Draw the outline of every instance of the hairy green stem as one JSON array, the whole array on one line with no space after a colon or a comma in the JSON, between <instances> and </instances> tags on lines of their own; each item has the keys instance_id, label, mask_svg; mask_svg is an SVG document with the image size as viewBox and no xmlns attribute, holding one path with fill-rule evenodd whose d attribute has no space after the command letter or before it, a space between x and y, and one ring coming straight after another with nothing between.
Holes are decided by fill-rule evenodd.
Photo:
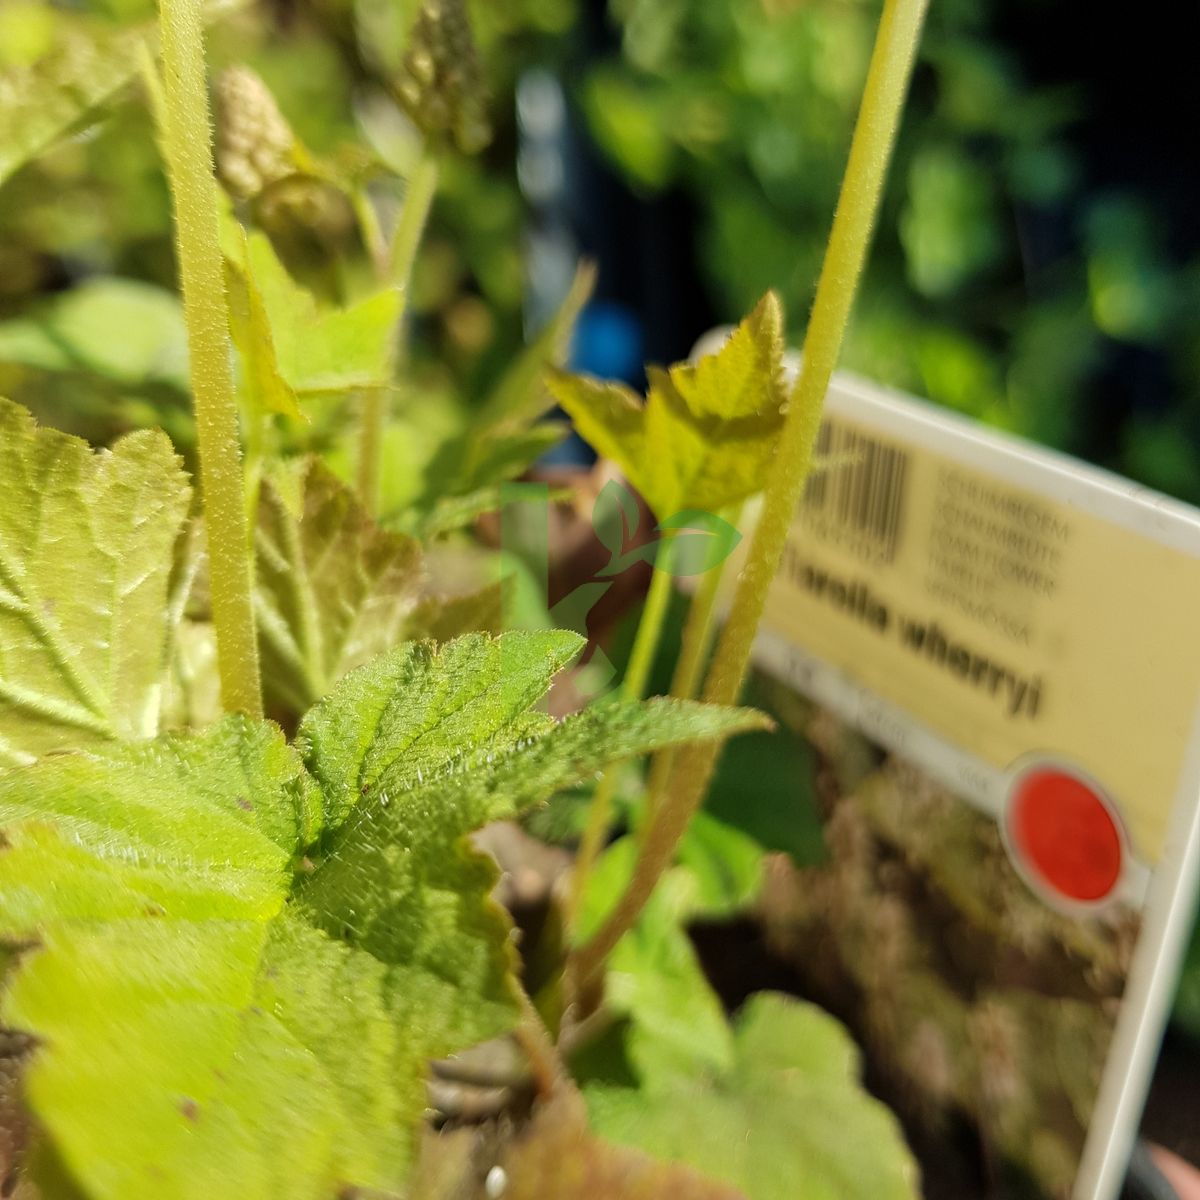
<instances>
[{"instance_id":1,"label":"hairy green stem","mask_svg":"<svg viewBox=\"0 0 1200 1200\"><path fill-rule=\"evenodd\" d=\"M810 466L824 397L836 362L866 255L928 0L886 0L873 53L842 187L805 340L800 375L793 392L776 459L765 489L763 508L704 689L704 700L724 704L735 703L744 679L753 642L771 583L778 569L788 530ZM635 922L674 853L711 779L718 753L716 746L702 745L679 758L663 800L647 828L630 884L599 932L577 952L574 975L584 988L597 976L611 950Z\"/></svg>"},{"instance_id":2,"label":"hairy green stem","mask_svg":"<svg viewBox=\"0 0 1200 1200\"><path fill-rule=\"evenodd\" d=\"M408 292L416 257L438 186L439 167L435 154L428 147L419 158L409 179L404 202L393 237L386 276L392 284ZM356 489L364 505L373 516L378 511L383 452L383 441L388 411L388 391L382 387L365 391L361 399ZM407 310L408 298L406 293L404 300Z\"/></svg>"},{"instance_id":3,"label":"hairy green stem","mask_svg":"<svg viewBox=\"0 0 1200 1200\"><path fill-rule=\"evenodd\" d=\"M672 589L671 559L673 551L669 542L660 547L661 563L656 562L619 695L624 702L638 700L644 696L662 634ZM573 867L567 910L568 929L574 925L580 909L587 882L608 832L618 774L611 768L601 775L589 805L588 818Z\"/></svg>"},{"instance_id":4,"label":"hairy green stem","mask_svg":"<svg viewBox=\"0 0 1200 1200\"><path fill-rule=\"evenodd\" d=\"M703 577L690 604L684 627L680 653L672 679L670 694L675 699L691 700L696 696L716 631L716 603L729 559L725 559L707 572ZM664 792L677 756L677 748L667 747L654 754L646 790L647 805L644 821L645 825L652 819ZM743 505L739 504L722 512L722 517L735 527L740 521Z\"/></svg>"},{"instance_id":5,"label":"hairy green stem","mask_svg":"<svg viewBox=\"0 0 1200 1200\"><path fill-rule=\"evenodd\" d=\"M164 72L162 138L173 202L178 256L189 350L189 371L196 418L201 485L209 555L213 622L215 628L222 703L226 710L262 715L258 652L252 601L252 571L236 402L233 383L230 338L220 245L217 183L214 175L200 0L160 0L161 43Z\"/></svg>"}]
</instances>

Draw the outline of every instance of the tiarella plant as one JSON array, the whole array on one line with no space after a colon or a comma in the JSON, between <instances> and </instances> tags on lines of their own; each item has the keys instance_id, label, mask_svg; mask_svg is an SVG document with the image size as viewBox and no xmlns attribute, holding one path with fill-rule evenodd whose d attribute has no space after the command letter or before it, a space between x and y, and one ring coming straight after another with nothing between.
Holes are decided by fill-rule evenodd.
<instances>
[{"instance_id":1,"label":"tiarella plant","mask_svg":"<svg viewBox=\"0 0 1200 1200\"><path fill-rule=\"evenodd\" d=\"M185 331L194 410L198 495L168 438L157 429L95 449L0 402L0 935L5 1063L0 1080L7 1186L21 1196L312 1198L418 1196L913 1197L915 1169L892 1116L861 1090L855 1051L843 1029L808 1004L775 994L754 996L731 1022L703 975L686 924L698 916L727 916L753 897L762 849L705 813L694 821L722 741L770 722L735 705L782 536L811 465L813 434L860 272L923 11L922 0L888 0L806 344L794 388L782 376L782 312L769 294L715 356L651 373L646 401L623 389L555 371L592 281L583 268L561 309L505 373L471 423L444 432L437 478L399 507L380 504L395 394L407 369L403 308L442 168L487 135L482 78L464 0L422 0L391 88L419 141L399 213L392 222L368 184L383 166L322 163L294 134L265 85L245 68L221 77L215 159L211 141L203 23L222 14L200 0L162 0L159 37L137 28L53 56L18 99L1 92L0 180L75 128L137 77L155 118L173 197L183 307L158 307L158 330ZM555 720L541 703L585 642L556 629L499 632L508 580L478 567L487 558L459 532L473 570L445 571L446 538L491 508L562 430L542 420L554 397L640 491L656 522L654 546L629 545L638 503L614 486L596 503L611 574L653 558L654 577L620 692ZM557 795L583 792L589 806L570 898L518 955L511 918L496 901L497 870L475 835L497 821L518 821ZM25 358L53 372L87 339L89 313L143 302L126 288L73 299L84 307L66 334L34 327L9 340ZM645 700L674 577L699 572L671 696ZM760 514L704 684L722 565L744 503L764 486ZM470 1106L427 1092L431 1064L493 1040L493 1056L438 1069L484 1085L486 1103ZM488 1134L464 1144L430 1120L430 1103L461 1125L473 1110Z\"/></svg>"}]
</instances>

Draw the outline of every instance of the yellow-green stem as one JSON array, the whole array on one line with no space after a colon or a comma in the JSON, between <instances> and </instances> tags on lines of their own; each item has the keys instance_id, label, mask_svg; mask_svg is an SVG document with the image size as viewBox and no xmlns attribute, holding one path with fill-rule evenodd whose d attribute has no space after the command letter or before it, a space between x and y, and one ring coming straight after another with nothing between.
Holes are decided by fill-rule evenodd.
<instances>
[{"instance_id":1,"label":"yellow-green stem","mask_svg":"<svg viewBox=\"0 0 1200 1200\"><path fill-rule=\"evenodd\" d=\"M705 573L691 601L684 627L680 653L672 680L670 694L673 698L689 700L696 696L716 631L716 603L729 559L725 559ZM677 752L674 748L664 748L654 755L646 789L647 804L642 827L651 820L657 808L673 767ZM742 507L739 503L722 513L723 519L736 526L740 520Z\"/></svg>"},{"instance_id":2,"label":"yellow-green stem","mask_svg":"<svg viewBox=\"0 0 1200 1200\"><path fill-rule=\"evenodd\" d=\"M644 697L655 660L671 598L673 579L671 564L673 556L671 542L663 542L659 552L659 561L655 565L621 687L621 698L628 701L638 700Z\"/></svg>"},{"instance_id":3,"label":"yellow-green stem","mask_svg":"<svg viewBox=\"0 0 1200 1200\"><path fill-rule=\"evenodd\" d=\"M662 563L656 563L619 693L621 699L627 701L638 700L644 696L662 633L672 588L670 565L671 543L664 543L660 550ZM601 774L589 806L587 821L573 867L567 911L568 928L573 927L581 906L586 884L607 835L611 821L617 774L612 768Z\"/></svg>"},{"instance_id":4,"label":"yellow-green stem","mask_svg":"<svg viewBox=\"0 0 1200 1200\"><path fill-rule=\"evenodd\" d=\"M178 255L189 350L189 371L196 418L201 487L208 544L212 613L215 630L222 703L226 710L261 715L262 707L257 644L252 602L252 573L237 408L233 384L229 328L220 248L217 183L214 176L200 0L160 0L161 43L164 73L162 138L173 201Z\"/></svg>"},{"instance_id":5,"label":"yellow-green stem","mask_svg":"<svg viewBox=\"0 0 1200 1200\"><path fill-rule=\"evenodd\" d=\"M765 490L763 508L704 689L704 700L725 705L737 700L770 584L776 574L796 504L809 471L824 396L837 359L867 250L928 0L886 0L872 57L848 163L806 335L800 375L793 392L776 459ZM647 828L629 886L600 930L577 954L573 973L581 988L595 978L611 950L634 923L663 872L671 863L677 846L710 781L717 757L717 748L705 744L680 757L657 812Z\"/></svg>"},{"instance_id":6,"label":"yellow-green stem","mask_svg":"<svg viewBox=\"0 0 1200 1200\"><path fill-rule=\"evenodd\" d=\"M409 286L417 254L437 190L439 171L437 159L428 147L420 156L409 178L404 202L392 241L387 270L388 281L405 292L404 301L407 310ZM361 397L357 470L357 490L364 505L372 515L378 511L383 452L383 442L387 419L389 393L385 388L367 390Z\"/></svg>"}]
</instances>

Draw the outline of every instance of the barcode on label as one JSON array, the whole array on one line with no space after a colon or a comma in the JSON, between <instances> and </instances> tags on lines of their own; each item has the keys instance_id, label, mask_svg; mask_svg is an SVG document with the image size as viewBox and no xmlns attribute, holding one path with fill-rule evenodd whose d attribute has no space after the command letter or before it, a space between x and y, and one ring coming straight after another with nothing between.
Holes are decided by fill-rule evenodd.
<instances>
[{"instance_id":1,"label":"barcode on label","mask_svg":"<svg viewBox=\"0 0 1200 1200\"><path fill-rule=\"evenodd\" d=\"M829 460L828 468L815 472L808 481L802 510L810 526L821 535L847 545L865 557L884 562L893 562L902 533L909 457L904 450L839 421L826 419L820 428L815 449L819 459Z\"/></svg>"}]
</instances>

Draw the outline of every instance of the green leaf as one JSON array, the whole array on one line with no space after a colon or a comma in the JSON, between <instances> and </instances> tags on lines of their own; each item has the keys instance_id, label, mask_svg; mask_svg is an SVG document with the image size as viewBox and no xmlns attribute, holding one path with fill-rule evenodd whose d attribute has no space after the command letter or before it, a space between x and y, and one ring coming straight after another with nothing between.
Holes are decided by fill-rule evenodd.
<instances>
[{"instance_id":1,"label":"green leaf","mask_svg":"<svg viewBox=\"0 0 1200 1200\"><path fill-rule=\"evenodd\" d=\"M76 1179L95 1197L330 1197L345 1183L393 1189L403 1181L410 1130L424 1112L420 1026L401 1025L389 1005L386 966L357 949L331 941L285 907L296 854L320 829L320 797L296 755L272 727L234 716L202 738L173 738L100 756L64 755L0 777L2 938L40 945L26 953L2 1008L5 1023L35 1034L43 1046L27 1072L27 1099Z\"/></svg>"},{"instance_id":2,"label":"green leaf","mask_svg":"<svg viewBox=\"0 0 1200 1200\"><path fill-rule=\"evenodd\" d=\"M678 855L680 866L688 871L692 877L694 892L691 911L696 915L711 918L728 917L747 908L757 897L763 880L764 848L746 833L713 817L706 811L700 811L693 818L679 847Z\"/></svg>"},{"instance_id":3,"label":"green leaf","mask_svg":"<svg viewBox=\"0 0 1200 1200\"><path fill-rule=\"evenodd\" d=\"M467 462L459 479L457 490L475 489L508 481L519 476L547 452L561 442L568 432L567 422L558 420L540 423L529 428L512 431L491 430L472 421Z\"/></svg>"},{"instance_id":4,"label":"green leaf","mask_svg":"<svg viewBox=\"0 0 1200 1200\"><path fill-rule=\"evenodd\" d=\"M349 676L303 720L300 732L310 770L321 784L335 832L323 842L318 870L300 886L299 898L330 936L347 937L394 967L400 1004L429 1028L444 1027L446 1053L454 1030L469 1030L478 1041L507 1028L513 1016L507 923L487 898L496 876L493 866L466 847L464 835L493 820L510 818L613 762L667 744L724 736L762 724L758 714L669 701L595 707L557 724L532 709L555 673L578 654L584 640L568 632L548 631L490 639L474 634L437 649L426 643L410 644ZM462 981L482 979L483 986L466 989Z\"/></svg>"},{"instance_id":5,"label":"green leaf","mask_svg":"<svg viewBox=\"0 0 1200 1200\"><path fill-rule=\"evenodd\" d=\"M157 731L168 623L166 600L173 545L186 515L191 488L166 437L158 431L141 431L118 441L111 451L93 452L82 440L36 426L25 409L0 399L0 635L0 761L25 761L48 752L107 740L149 737Z\"/></svg>"},{"instance_id":6,"label":"green leaf","mask_svg":"<svg viewBox=\"0 0 1200 1200\"><path fill-rule=\"evenodd\" d=\"M309 460L291 475L279 470L263 481L255 533L256 564L255 599L266 701L271 712L299 717L343 675L396 645L407 636L407 621L417 601L421 574L419 545L410 537L378 528L350 490L316 460Z\"/></svg>"},{"instance_id":7,"label":"green leaf","mask_svg":"<svg viewBox=\"0 0 1200 1200\"><path fill-rule=\"evenodd\" d=\"M139 55L149 36L149 29L109 30L92 22L60 22L55 48L30 66L12 68L0 76L0 185L24 164L46 150L74 130L130 80L138 69Z\"/></svg>"},{"instance_id":8,"label":"green leaf","mask_svg":"<svg viewBox=\"0 0 1200 1200\"><path fill-rule=\"evenodd\" d=\"M4 1022L35 1034L41 1046L27 1070L25 1094L70 1172L93 1197L330 1197L344 1181L394 1187L403 1176L405 1128L419 1118L424 1102L420 1078L397 1073L399 1029L386 1008L385 966L299 922L285 906L295 853L319 828L320 800L297 755L270 726L233 716L202 738L173 738L100 756L64 755L0 777L0 817L6 848L0 859L0 891L5 897L0 937L39 945L26 953L4 1000ZM353 996L354 1022L345 1021L346 997Z\"/></svg>"},{"instance_id":9,"label":"green leaf","mask_svg":"<svg viewBox=\"0 0 1200 1200\"><path fill-rule=\"evenodd\" d=\"M38 306L33 312L0 324L0 360L52 372L85 371L128 385L162 381L184 392L188 390L186 333L179 298L171 291L128 279L98 277L88 280Z\"/></svg>"},{"instance_id":10,"label":"green leaf","mask_svg":"<svg viewBox=\"0 0 1200 1200\"><path fill-rule=\"evenodd\" d=\"M860 1087L858 1051L841 1025L815 1007L778 994L760 993L748 1001L735 1024L732 1065L724 1070L644 1079L640 1089L593 1083L584 1089L593 1127L603 1137L694 1168L741 1189L752 1200L915 1200L919 1193L916 1167L893 1115Z\"/></svg>"},{"instance_id":11,"label":"green leaf","mask_svg":"<svg viewBox=\"0 0 1200 1200\"><path fill-rule=\"evenodd\" d=\"M411 643L346 677L304 720L299 745L312 773L273 725L229 717L207 733L55 757L0 774L0 940L24 947L4 993L0 1021L37 1039L25 1076L28 1104L70 1179L92 1198L188 1200L235 1194L244 1200L321 1200L356 1189L397 1192L405 1182L413 1132L424 1115L426 1062L507 1029L514 1019L508 921L489 899L496 869L467 848L465 836L491 819L512 814L618 758L760 724L757 714L668 703L598 709L559 724L532 710L554 673L579 651L581 639L551 631L492 640L478 635L442 647Z\"/></svg>"},{"instance_id":12,"label":"green leaf","mask_svg":"<svg viewBox=\"0 0 1200 1200\"><path fill-rule=\"evenodd\" d=\"M754 898L761 882L763 853L758 844L698 812L679 847L679 863L668 872L648 902L636 925L618 944L609 960L605 994L606 1007L630 1022L621 1040L626 1057L640 1077L660 1079L671 1072L690 1076L700 1069L726 1070L733 1062L732 1038L721 1003L708 982L686 928L691 919L729 916ZM611 845L598 862L589 880L580 914L577 940L584 941L598 928L631 879L637 852L637 839L626 835Z\"/></svg>"},{"instance_id":13,"label":"green leaf","mask_svg":"<svg viewBox=\"0 0 1200 1200\"><path fill-rule=\"evenodd\" d=\"M243 356L249 389L267 411L294 412L296 396L340 393L349 390L391 386L397 325L403 304L400 290L388 287L345 309L321 309L315 297L291 278L266 236L258 232L246 235L230 221L224 235L228 279L232 282L233 301L232 331Z\"/></svg>"},{"instance_id":14,"label":"green leaf","mask_svg":"<svg viewBox=\"0 0 1200 1200\"><path fill-rule=\"evenodd\" d=\"M276 351L270 317L262 291L249 264L249 248L244 228L230 221L233 250L225 257L225 274L231 336L241 359L243 370L243 391L253 414L278 413L299 420L304 419L293 388L283 376Z\"/></svg>"},{"instance_id":15,"label":"green leaf","mask_svg":"<svg viewBox=\"0 0 1200 1200\"><path fill-rule=\"evenodd\" d=\"M770 292L716 354L700 359L695 365L679 364L666 371L648 367L650 387L644 404L624 386L553 371L549 378L551 392L573 419L581 435L600 453L617 463L660 519L688 508L716 512L761 490L782 425L785 396L782 380L782 315L776 296Z\"/></svg>"},{"instance_id":16,"label":"green leaf","mask_svg":"<svg viewBox=\"0 0 1200 1200\"><path fill-rule=\"evenodd\" d=\"M124 87L139 70L145 46L152 46L156 40L154 22L127 29L114 29L93 20L57 13L51 33L53 47L27 64L18 63L0 75L0 186L27 162L46 151L84 125ZM208 0L204 5L205 20L213 21L239 7L244 0Z\"/></svg>"},{"instance_id":17,"label":"green leaf","mask_svg":"<svg viewBox=\"0 0 1200 1200\"><path fill-rule=\"evenodd\" d=\"M737 831L753 839L763 850L784 852L799 866L815 866L827 860L823 829L815 791L816 761L811 745L792 731L783 719L770 733L752 733L726 747L704 804L704 811L731 832ZM769 704L761 703L754 689L748 702L769 710Z\"/></svg>"},{"instance_id":18,"label":"green leaf","mask_svg":"<svg viewBox=\"0 0 1200 1200\"><path fill-rule=\"evenodd\" d=\"M708 984L684 925L696 908L696 884L687 868L673 868L659 884L632 930L621 939L610 958L605 983L605 1004L614 1013L630 1019L625 1049L639 1077L656 1077L675 1072L692 1073L704 1067L722 1071L733 1064L732 1038L719 1000ZM636 839L624 836L606 851L589 880L577 936L581 942L597 929L610 907L623 893L632 873L637 851Z\"/></svg>"},{"instance_id":19,"label":"green leaf","mask_svg":"<svg viewBox=\"0 0 1200 1200\"><path fill-rule=\"evenodd\" d=\"M430 503L405 507L384 517L384 523L390 528L407 534L425 542L469 526L481 515L499 509L503 502L501 484L496 484L455 496L438 496Z\"/></svg>"}]
</instances>

